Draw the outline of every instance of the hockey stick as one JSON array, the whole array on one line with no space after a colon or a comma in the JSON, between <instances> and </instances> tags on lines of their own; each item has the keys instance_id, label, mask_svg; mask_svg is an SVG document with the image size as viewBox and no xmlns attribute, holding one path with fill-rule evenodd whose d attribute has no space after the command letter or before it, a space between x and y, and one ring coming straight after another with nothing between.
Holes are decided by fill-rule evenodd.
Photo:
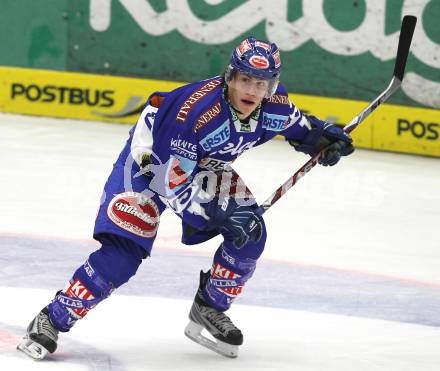
<instances>
[{"instance_id":1,"label":"hockey stick","mask_svg":"<svg viewBox=\"0 0 440 371\"><path fill-rule=\"evenodd\" d=\"M399 38L398 47L393 76L391 81L387 88L360 113L349 122L343 129L346 133L350 133L373 112L376 108L390 97L400 86L402 82L411 43L417 20L416 16L406 15L403 19ZM276 202L305 175L317 164L325 152L325 148L314 156L287 180L265 201L258 207L257 212L261 215L265 212Z\"/></svg>"}]
</instances>

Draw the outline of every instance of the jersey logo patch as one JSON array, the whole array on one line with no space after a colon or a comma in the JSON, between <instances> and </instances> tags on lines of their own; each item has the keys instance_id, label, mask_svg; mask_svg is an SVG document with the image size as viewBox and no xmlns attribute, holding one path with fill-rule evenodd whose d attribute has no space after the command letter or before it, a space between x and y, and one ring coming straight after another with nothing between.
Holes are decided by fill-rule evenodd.
<instances>
[{"instance_id":1,"label":"jersey logo patch","mask_svg":"<svg viewBox=\"0 0 440 371\"><path fill-rule=\"evenodd\" d=\"M200 143L205 150L209 151L213 148L217 147L229 140L231 133L229 122L227 119L223 124L200 141Z\"/></svg>"},{"instance_id":2,"label":"jersey logo patch","mask_svg":"<svg viewBox=\"0 0 440 371\"><path fill-rule=\"evenodd\" d=\"M222 83L222 79L216 79L210 81L194 92L188 97L180 108L178 112L176 117L176 121L180 123L184 123L189 113L195 104L201 99L210 93Z\"/></svg>"},{"instance_id":3,"label":"jersey logo patch","mask_svg":"<svg viewBox=\"0 0 440 371\"><path fill-rule=\"evenodd\" d=\"M126 192L117 195L113 198L108 206L107 213L108 217L118 226L123 229L138 236L146 238L153 237L157 231L159 223L159 210L155 202L150 198L140 193L134 192Z\"/></svg>"},{"instance_id":4,"label":"jersey logo patch","mask_svg":"<svg viewBox=\"0 0 440 371\"><path fill-rule=\"evenodd\" d=\"M289 118L290 117L281 115L271 114L265 112L264 114L263 112L263 120L262 127L267 130L270 131L278 132L282 131L286 129L289 123Z\"/></svg>"},{"instance_id":5,"label":"jersey logo patch","mask_svg":"<svg viewBox=\"0 0 440 371\"><path fill-rule=\"evenodd\" d=\"M229 142L221 149L217 151L211 153L212 155L216 153L223 154L229 154L232 156L238 156L242 154L244 152L255 146L256 144L261 138L259 136L255 141L245 142L244 141L244 137L240 136L238 143Z\"/></svg>"},{"instance_id":6,"label":"jersey logo patch","mask_svg":"<svg viewBox=\"0 0 440 371\"><path fill-rule=\"evenodd\" d=\"M192 172L196 166L196 162L180 156L174 156L170 156L168 173L167 174L167 183L169 189L175 192L179 190L183 186L191 181L190 177Z\"/></svg>"},{"instance_id":7,"label":"jersey logo patch","mask_svg":"<svg viewBox=\"0 0 440 371\"><path fill-rule=\"evenodd\" d=\"M194 161L197 160L197 145L182 139L178 138L177 139L171 138L170 145L170 149L177 154L184 157Z\"/></svg>"},{"instance_id":8,"label":"jersey logo patch","mask_svg":"<svg viewBox=\"0 0 440 371\"><path fill-rule=\"evenodd\" d=\"M272 103L277 104L289 105L290 103L288 96L285 95L275 94L268 99L268 102Z\"/></svg>"},{"instance_id":9,"label":"jersey logo patch","mask_svg":"<svg viewBox=\"0 0 440 371\"><path fill-rule=\"evenodd\" d=\"M197 132L207 124L220 113L221 109L221 105L219 101L216 104L211 107L198 118L196 123L193 129L193 132L195 133Z\"/></svg>"},{"instance_id":10,"label":"jersey logo patch","mask_svg":"<svg viewBox=\"0 0 440 371\"><path fill-rule=\"evenodd\" d=\"M218 171L222 170L228 165L232 162L230 161L226 161L210 157L207 157L202 159L198 165L200 168L215 172Z\"/></svg>"}]
</instances>

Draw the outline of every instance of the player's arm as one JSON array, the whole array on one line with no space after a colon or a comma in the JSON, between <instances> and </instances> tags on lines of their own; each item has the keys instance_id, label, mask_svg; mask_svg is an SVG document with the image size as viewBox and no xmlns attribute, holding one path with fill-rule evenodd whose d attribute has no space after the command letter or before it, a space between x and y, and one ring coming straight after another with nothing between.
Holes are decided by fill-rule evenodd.
<instances>
[{"instance_id":1,"label":"player's arm","mask_svg":"<svg viewBox=\"0 0 440 371\"><path fill-rule=\"evenodd\" d=\"M290 121L287 129L282 133L286 138L290 145L294 147L296 151L302 152L311 156L315 155L323 149L327 148L319 163L325 166L333 166L339 161L340 157L350 155L354 150L352 143L352 138L347 134L338 126L319 119L317 117L303 114L298 108L291 103L290 110Z\"/></svg>"},{"instance_id":2,"label":"player's arm","mask_svg":"<svg viewBox=\"0 0 440 371\"><path fill-rule=\"evenodd\" d=\"M150 172L151 157L153 152L153 127L156 115L160 106L168 93L155 92L149 97L137 122L131 132L132 137L131 140L130 152L133 159L139 166L142 173L148 175Z\"/></svg>"},{"instance_id":3,"label":"player's arm","mask_svg":"<svg viewBox=\"0 0 440 371\"><path fill-rule=\"evenodd\" d=\"M173 208L178 213L183 211L188 203L187 193L196 174L199 155L197 142L188 125L179 125L175 123L172 111L174 103L167 93L154 93L147 101L139 118L131 133L132 137L130 146L131 156L140 169L135 176L145 176L148 183L148 189L154 192Z\"/></svg>"}]
</instances>

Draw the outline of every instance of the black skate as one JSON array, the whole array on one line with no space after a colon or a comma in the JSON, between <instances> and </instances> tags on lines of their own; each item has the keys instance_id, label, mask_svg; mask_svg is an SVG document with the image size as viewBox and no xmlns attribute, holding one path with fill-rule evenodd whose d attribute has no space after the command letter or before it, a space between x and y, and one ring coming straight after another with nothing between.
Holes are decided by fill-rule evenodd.
<instances>
[{"instance_id":1,"label":"black skate","mask_svg":"<svg viewBox=\"0 0 440 371\"><path fill-rule=\"evenodd\" d=\"M58 331L54 327L50 321L47 306L40 311L40 312L32 321L27 328L27 332L18 346L17 349L23 352L27 355L36 360L41 360L46 356L48 352L52 353L57 349Z\"/></svg>"},{"instance_id":2,"label":"black skate","mask_svg":"<svg viewBox=\"0 0 440 371\"><path fill-rule=\"evenodd\" d=\"M238 348L243 342L243 336L241 332L232 322L229 317L213 308L209 307L202 299L200 294L201 288L196 295L189 316L190 321L185 329L185 335L192 340L205 347L227 357L234 358L238 356ZM201 271L200 278L200 287L204 287L210 274L205 274ZM207 330L215 339L214 341L202 335L201 333L203 329Z\"/></svg>"}]
</instances>

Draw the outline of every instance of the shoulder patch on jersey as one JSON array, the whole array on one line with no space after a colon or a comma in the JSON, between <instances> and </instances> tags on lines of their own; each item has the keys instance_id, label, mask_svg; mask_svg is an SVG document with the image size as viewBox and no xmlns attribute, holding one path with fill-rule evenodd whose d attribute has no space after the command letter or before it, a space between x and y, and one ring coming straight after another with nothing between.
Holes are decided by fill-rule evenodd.
<instances>
[{"instance_id":1,"label":"shoulder patch on jersey","mask_svg":"<svg viewBox=\"0 0 440 371\"><path fill-rule=\"evenodd\" d=\"M269 131L273 131L278 132L285 130L289 124L289 118L288 116L266 113L268 112L264 112L263 115L263 122L262 127L267 130Z\"/></svg>"},{"instance_id":2,"label":"shoulder patch on jersey","mask_svg":"<svg viewBox=\"0 0 440 371\"><path fill-rule=\"evenodd\" d=\"M185 101L180 108L176 116L176 121L180 123L184 123L189 113L193 107L197 102L217 88L218 86L222 84L223 80L221 79L215 79L211 80L197 90L192 93Z\"/></svg>"},{"instance_id":3,"label":"shoulder patch on jersey","mask_svg":"<svg viewBox=\"0 0 440 371\"><path fill-rule=\"evenodd\" d=\"M150 105L156 108L159 108L163 102L165 98L165 96L163 96L155 94L156 95L152 95L150 99Z\"/></svg>"},{"instance_id":4,"label":"shoulder patch on jersey","mask_svg":"<svg viewBox=\"0 0 440 371\"><path fill-rule=\"evenodd\" d=\"M268 99L268 102L276 104L288 105L290 104L289 99L287 95L275 94Z\"/></svg>"},{"instance_id":5,"label":"shoulder patch on jersey","mask_svg":"<svg viewBox=\"0 0 440 371\"><path fill-rule=\"evenodd\" d=\"M193 131L195 133L197 132L207 124L215 117L220 113L221 109L221 105L220 101L218 101L205 112L199 116L194 126Z\"/></svg>"}]
</instances>

